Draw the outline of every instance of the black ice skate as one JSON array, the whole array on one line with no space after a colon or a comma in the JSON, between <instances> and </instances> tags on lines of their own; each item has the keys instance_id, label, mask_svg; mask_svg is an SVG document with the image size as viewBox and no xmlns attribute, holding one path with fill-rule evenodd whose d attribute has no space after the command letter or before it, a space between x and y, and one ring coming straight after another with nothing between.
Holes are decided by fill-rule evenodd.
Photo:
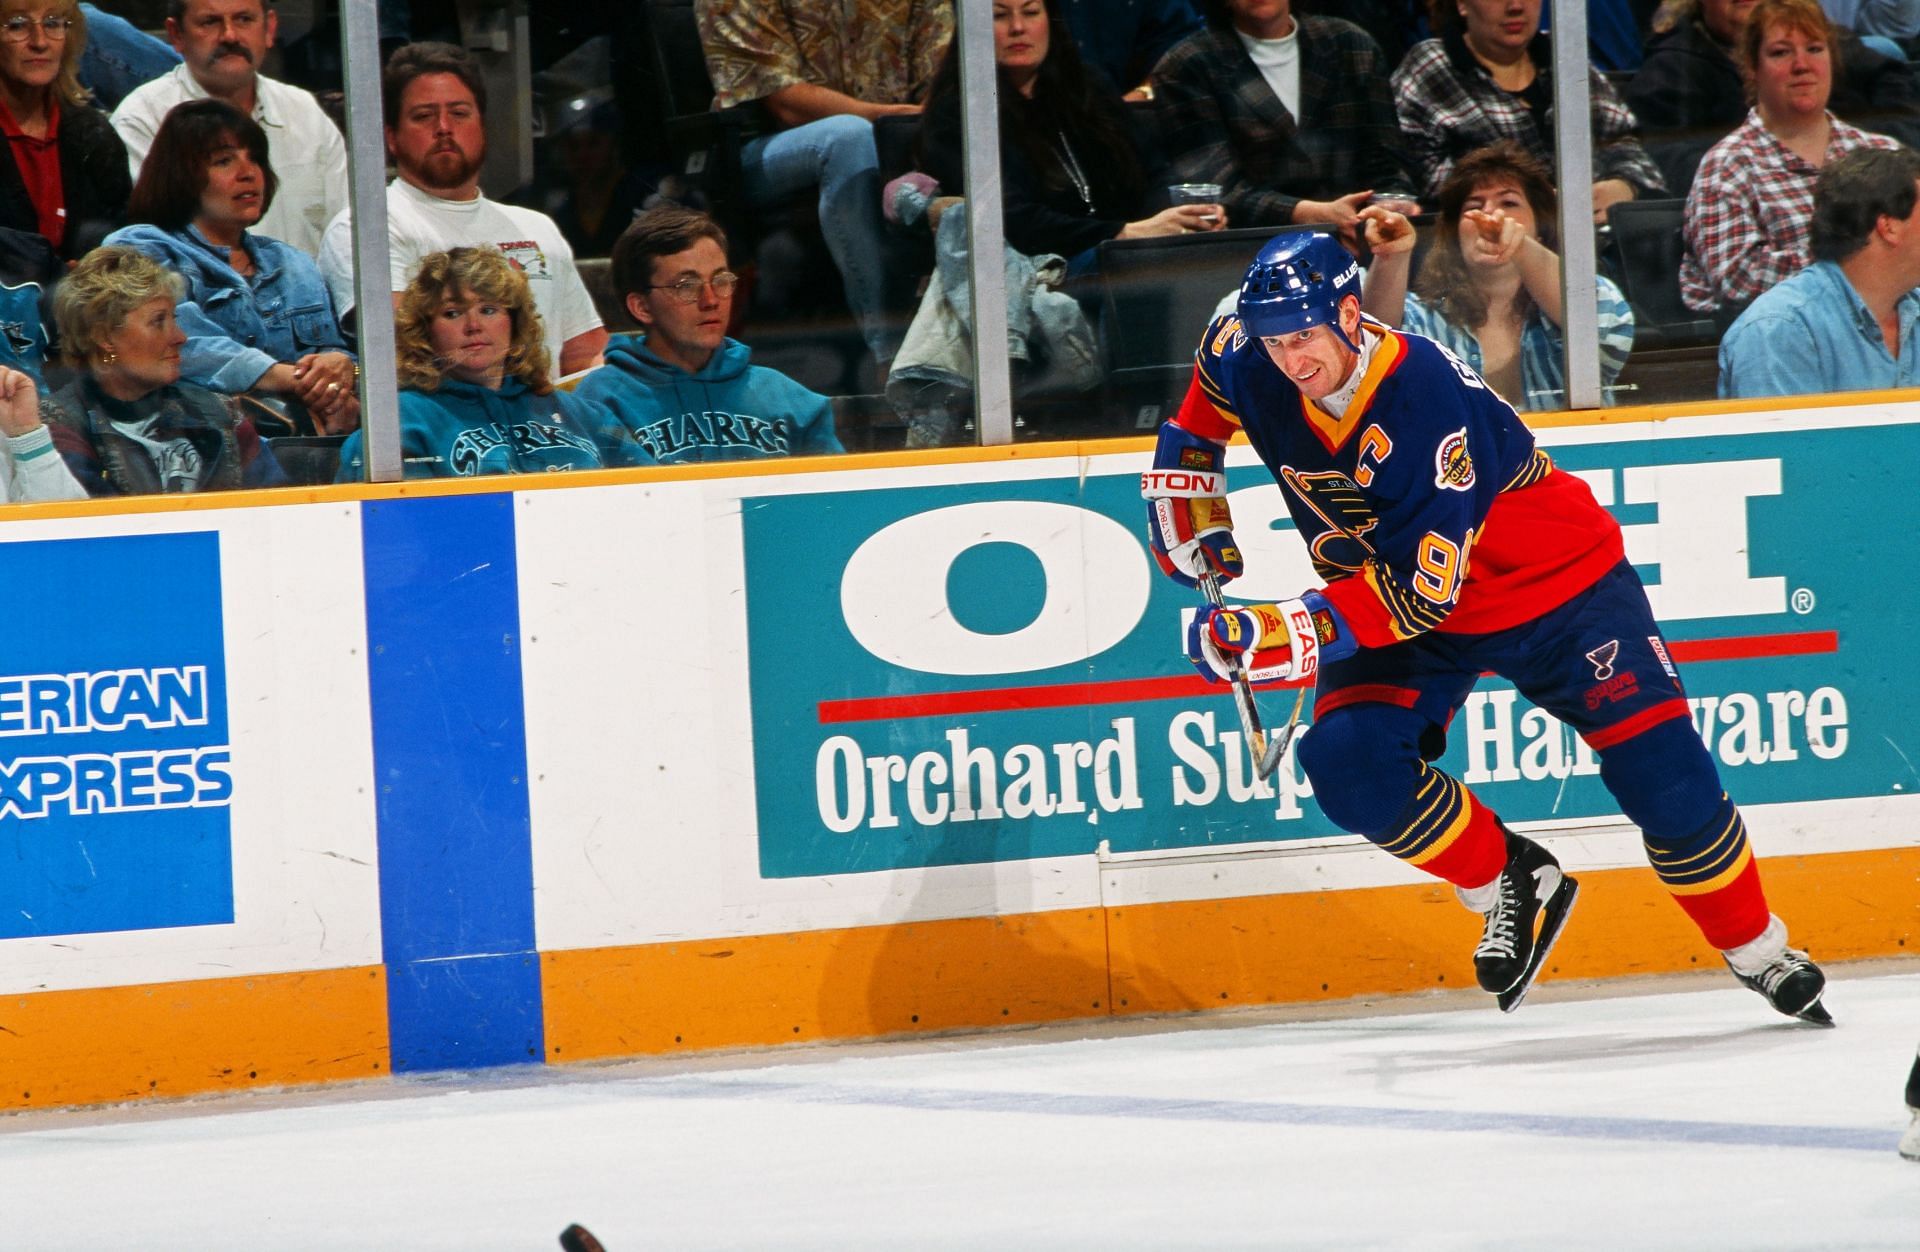
<instances>
[{"instance_id":1,"label":"black ice skate","mask_svg":"<svg viewBox=\"0 0 1920 1252\"><path fill-rule=\"evenodd\" d=\"M1479 986L1495 995L1501 1011L1510 1012L1517 1008L1532 985L1558 937L1578 893L1578 881L1564 873L1553 856L1543 847L1507 830L1507 862L1496 882L1497 894L1486 914L1483 936L1473 955Z\"/></svg>"},{"instance_id":2,"label":"black ice skate","mask_svg":"<svg viewBox=\"0 0 1920 1252\"><path fill-rule=\"evenodd\" d=\"M1786 947L1786 926L1776 917L1772 917L1767 928L1760 937L1739 948L1722 954L1738 981L1762 995L1778 1012L1824 1027L1834 1026L1834 1019L1820 1002L1825 986L1824 974L1805 952Z\"/></svg>"},{"instance_id":3,"label":"black ice skate","mask_svg":"<svg viewBox=\"0 0 1920 1252\"><path fill-rule=\"evenodd\" d=\"M1905 1098L1911 1117L1911 1123L1904 1134L1899 1146L1900 1155L1910 1160L1920 1161L1920 1055L1916 1057L1907 1082Z\"/></svg>"}]
</instances>

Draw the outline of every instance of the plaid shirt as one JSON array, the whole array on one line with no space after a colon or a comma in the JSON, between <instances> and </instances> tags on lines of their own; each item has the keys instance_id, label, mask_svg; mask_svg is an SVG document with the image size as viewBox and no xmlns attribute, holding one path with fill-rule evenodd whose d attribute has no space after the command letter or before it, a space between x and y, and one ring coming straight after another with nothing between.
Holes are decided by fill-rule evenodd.
<instances>
[{"instance_id":1,"label":"plaid shirt","mask_svg":"<svg viewBox=\"0 0 1920 1252\"><path fill-rule=\"evenodd\" d=\"M1413 186L1401 156L1397 121L1380 49L1362 29L1339 19L1298 16L1301 117L1296 119L1279 100L1231 27L1209 26L1172 48L1153 71L1154 100L1174 182L1220 182L1230 225L1287 225L1299 199L1327 200L1359 190L1413 198Z\"/></svg>"},{"instance_id":2,"label":"plaid shirt","mask_svg":"<svg viewBox=\"0 0 1920 1252\"><path fill-rule=\"evenodd\" d=\"M1755 110L1750 110L1744 123L1707 152L1688 194L1683 227L1687 246L1680 273L1682 299L1693 310L1708 313L1727 303L1744 304L1806 266L1810 259L1809 239L1815 184L1820 170L1784 146L1765 128ZM1848 152L1865 147L1894 149L1897 141L1852 127L1829 115L1830 133L1825 159L1829 163Z\"/></svg>"},{"instance_id":3,"label":"plaid shirt","mask_svg":"<svg viewBox=\"0 0 1920 1252\"><path fill-rule=\"evenodd\" d=\"M716 94L712 106L716 110L763 98L787 86L811 84L829 88L869 103L914 103L922 101L954 32L952 0L695 0L694 8L709 72Z\"/></svg>"},{"instance_id":4,"label":"plaid shirt","mask_svg":"<svg viewBox=\"0 0 1920 1252\"><path fill-rule=\"evenodd\" d=\"M1553 158L1552 118L1544 115L1536 118L1520 96L1501 89L1467 48L1459 31L1415 45L1393 75L1400 125L1410 158L1423 177L1424 195L1434 198L1458 158L1500 140L1515 140L1550 164ZM1621 178L1642 195L1666 190L1663 178L1635 135L1636 120L1609 82L1596 70L1590 70L1589 83L1592 120L1594 180ZM1529 49L1542 90L1551 95L1551 56L1545 36L1540 36Z\"/></svg>"},{"instance_id":5,"label":"plaid shirt","mask_svg":"<svg viewBox=\"0 0 1920 1252\"><path fill-rule=\"evenodd\" d=\"M1521 379L1524 397L1506 397L1521 411L1547 410L1565 407L1564 339L1561 331L1535 307L1528 316L1521 335ZM1607 404L1615 403L1610 386L1624 366L1632 348L1635 326L1633 311L1619 288L1606 276L1595 276L1601 377ZM1481 346L1472 331L1453 322L1413 293L1406 294L1402 328L1437 341L1478 371L1484 370Z\"/></svg>"}]
</instances>

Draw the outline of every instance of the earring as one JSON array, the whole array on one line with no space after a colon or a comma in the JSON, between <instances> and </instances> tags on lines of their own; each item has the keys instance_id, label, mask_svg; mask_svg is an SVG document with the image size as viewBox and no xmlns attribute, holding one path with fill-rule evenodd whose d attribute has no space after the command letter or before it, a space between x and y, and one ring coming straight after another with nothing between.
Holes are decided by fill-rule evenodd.
<instances>
[{"instance_id":1,"label":"earring","mask_svg":"<svg viewBox=\"0 0 1920 1252\"><path fill-rule=\"evenodd\" d=\"M102 364L111 365L117 361L117 355L110 350L105 352L100 359Z\"/></svg>"}]
</instances>

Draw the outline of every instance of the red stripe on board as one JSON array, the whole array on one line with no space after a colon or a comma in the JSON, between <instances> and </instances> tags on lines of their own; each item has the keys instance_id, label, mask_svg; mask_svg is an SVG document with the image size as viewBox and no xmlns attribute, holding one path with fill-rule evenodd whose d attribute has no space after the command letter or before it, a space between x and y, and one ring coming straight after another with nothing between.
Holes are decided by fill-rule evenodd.
<instances>
[{"instance_id":1,"label":"red stripe on board","mask_svg":"<svg viewBox=\"0 0 1920 1252\"><path fill-rule=\"evenodd\" d=\"M816 706L819 723L829 724L1167 699L1225 695L1227 688L1192 675L1125 680L822 701ZM1837 632L1825 631L1669 643L1669 650L1676 661L1695 662L1837 652ZM1291 687L1303 684L1290 682L1272 686Z\"/></svg>"},{"instance_id":2,"label":"red stripe on board","mask_svg":"<svg viewBox=\"0 0 1920 1252\"><path fill-rule=\"evenodd\" d=\"M819 702L818 719L824 724L923 716L946 715L1221 695L1230 690L1223 684L1210 684L1196 675L1127 680L856 699ZM1262 684L1281 687L1304 685L1296 683Z\"/></svg>"}]
</instances>

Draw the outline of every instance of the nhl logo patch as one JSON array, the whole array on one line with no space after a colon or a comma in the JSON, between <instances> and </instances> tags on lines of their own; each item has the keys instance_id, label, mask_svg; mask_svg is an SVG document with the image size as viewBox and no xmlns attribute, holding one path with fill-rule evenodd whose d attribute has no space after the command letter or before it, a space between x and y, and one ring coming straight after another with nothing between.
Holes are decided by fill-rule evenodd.
<instances>
[{"instance_id":1,"label":"nhl logo patch","mask_svg":"<svg viewBox=\"0 0 1920 1252\"><path fill-rule=\"evenodd\" d=\"M1436 451L1436 469L1435 486L1441 489L1465 492L1472 489L1476 481L1474 467L1467 449L1467 432L1464 427L1443 439Z\"/></svg>"}]
</instances>

